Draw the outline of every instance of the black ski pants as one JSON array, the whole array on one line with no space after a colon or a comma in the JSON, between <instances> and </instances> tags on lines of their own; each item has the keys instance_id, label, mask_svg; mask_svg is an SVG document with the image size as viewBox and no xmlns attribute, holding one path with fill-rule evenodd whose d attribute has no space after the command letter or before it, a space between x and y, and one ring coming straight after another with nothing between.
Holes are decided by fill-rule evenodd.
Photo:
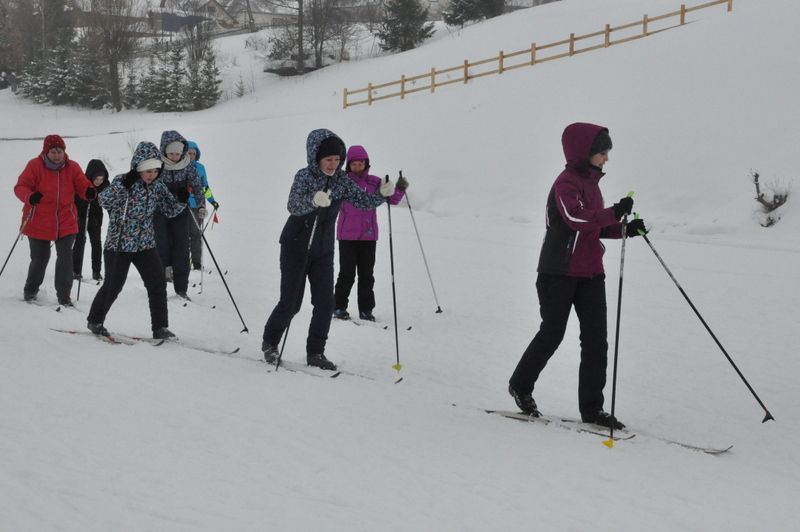
<instances>
[{"instance_id":1,"label":"black ski pants","mask_svg":"<svg viewBox=\"0 0 800 532\"><path fill-rule=\"evenodd\" d=\"M156 249L151 248L140 252L123 252L105 251L106 274L103 284L97 293L91 305L87 319L89 323L104 323L107 314L125 284L131 263L136 267L144 283L148 297L151 319L151 326L153 331L163 327L168 327L168 317L166 283L163 267Z\"/></svg>"},{"instance_id":2,"label":"black ski pants","mask_svg":"<svg viewBox=\"0 0 800 532\"><path fill-rule=\"evenodd\" d=\"M571 309L573 306L579 321L580 335L580 359L578 393L579 410L583 414L590 414L602 409L604 402L603 390L606 383L607 353L607 310L605 288L605 275L601 274L592 278L584 278L539 274L536 284L542 321L539 330L523 354L510 380L511 386L519 393L531 393L541 372L560 344L564 336Z\"/></svg>"},{"instance_id":3,"label":"black ski pants","mask_svg":"<svg viewBox=\"0 0 800 532\"><path fill-rule=\"evenodd\" d=\"M74 234L60 238L54 241L57 256L55 268L55 287L59 302L70 299L71 290L73 281L72 266L72 249L75 238ZM51 241L29 238L30 256L31 261L29 265L27 278L24 287L24 295L35 295L44 280L46 270L51 254Z\"/></svg>"},{"instance_id":4,"label":"black ski pants","mask_svg":"<svg viewBox=\"0 0 800 532\"><path fill-rule=\"evenodd\" d=\"M199 216L199 208L191 209L190 210L191 215L197 223L196 224L191 220L189 220L190 246L190 254L192 267L196 269L200 269L203 263L202 256L203 247L202 232L204 221L204 219Z\"/></svg>"},{"instance_id":5,"label":"black ski pants","mask_svg":"<svg viewBox=\"0 0 800 532\"><path fill-rule=\"evenodd\" d=\"M358 277L357 293L359 311L372 311L375 307L374 284L375 280L373 272L375 263L377 242L367 240L357 241L339 240L339 271L334 294L336 308L347 309L351 290L357 273Z\"/></svg>"},{"instance_id":6,"label":"black ski pants","mask_svg":"<svg viewBox=\"0 0 800 532\"><path fill-rule=\"evenodd\" d=\"M74 243L73 250L73 272L78 275L82 275L83 260L86 240L86 233L88 232L91 249L91 256L92 270L93 274L101 274L103 250L101 237L102 217L98 220L89 219L87 226L85 217L79 220L79 230Z\"/></svg>"},{"instance_id":7,"label":"black ski pants","mask_svg":"<svg viewBox=\"0 0 800 532\"><path fill-rule=\"evenodd\" d=\"M333 252L318 256L310 255L304 270L303 265L306 260L306 252L290 249L285 245L281 245L280 264L281 274L280 299L267 321L264 329L263 340L271 345L277 346L291 319L301 308L307 277L310 285L313 310L308 332L306 347L307 354L324 354L326 343L331 322L334 302L333 293Z\"/></svg>"},{"instance_id":8,"label":"black ski pants","mask_svg":"<svg viewBox=\"0 0 800 532\"><path fill-rule=\"evenodd\" d=\"M189 225L192 224L189 209L184 209L180 214L173 218L168 218L158 212L154 214L154 225L157 247L161 262L164 267L172 266L174 289L176 293L186 293L188 289L188 282L190 269L189 250Z\"/></svg>"}]
</instances>

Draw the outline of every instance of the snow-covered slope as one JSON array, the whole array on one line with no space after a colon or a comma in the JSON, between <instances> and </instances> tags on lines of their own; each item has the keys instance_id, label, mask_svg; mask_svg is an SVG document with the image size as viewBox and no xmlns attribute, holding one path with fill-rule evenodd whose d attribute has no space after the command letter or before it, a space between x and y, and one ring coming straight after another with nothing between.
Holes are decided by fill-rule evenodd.
<instances>
[{"instance_id":1,"label":"snow-covered slope","mask_svg":"<svg viewBox=\"0 0 800 532\"><path fill-rule=\"evenodd\" d=\"M216 271L193 306L170 305L170 327L182 337L216 347L242 347L240 357L224 357L173 346L109 346L89 337L70 337L49 328L82 329L95 286L83 285L77 311L59 312L20 302L27 264L27 241L19 243L0 281L0 336L0 510L2 530L643 530L794 530L794 499L800 484L796 348L800 218L791 198L777 227L759 227L750 170L790 185L796 176L800 38L791 25L800 15L796 1L735 0L732 14L719 7L694 14L691 24L647 39L395 101L341 110L341 90L512 49L674 10L672 0L563 0L448 33L411 52L330 67L302 78L278 79L248 66L254 57L240 36L219 43L220 51L253 78L254 93L204 112L179 114L108 113L35 106L0 91L0 138L40 138L53 131L67 136L67 152L80 164L99 156L117 173L127 169L132 144L174 128L199 143L221 211L208 238L250 332L243 329ZM636 208L652 226L651 241L777 421L762 425L763 412L641 239L630 240L626 249L617 402L617 415L641 434L608 450L599 438L487 416L482 410L514 407L505 390L511 371L538 326L535 274L548 187L563 166L560 133L572 121L591 121L609 126L614 145L603 186L607 202L635 190ZM305 162L305 135L317 126L331 128L349 143L366 145L377 174L404 172L441 307L437 309L406 205L392 209L402 383L396 385L387 213L381 209L382 236L376 269L377 318L390 329L333 322L327 352L344 369L370 377L327 380L289 373L266 374L258 360L262 326L278 297L278 237L292 176ZM544 412L576 416L578 333L575 321L537 386L536 399ZM7 194L0 197L8 251L18 230L20 204L10 191L25 162L40 150L40 140L0 140ZM133 335L149 331L145 290L135 273L105 321L108 328ZM311 305L306 301L290 332L285 358L301 362ZM616 311L620 246L611 242L606 254L610 331ZM712 445L735 445L730 453L716 458L663 444L647 434ZM42 290L54 301L51 267ZM232 80L239 75L232 61L225 74Z\"/></svg>"}]
</instances>

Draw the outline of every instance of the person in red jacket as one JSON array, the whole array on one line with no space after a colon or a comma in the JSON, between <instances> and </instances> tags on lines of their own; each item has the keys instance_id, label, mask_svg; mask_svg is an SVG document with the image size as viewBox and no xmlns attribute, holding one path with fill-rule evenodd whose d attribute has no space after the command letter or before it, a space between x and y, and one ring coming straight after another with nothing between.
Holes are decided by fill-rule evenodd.
<instances>
[{"instance_id":1,"label":"person in red jacket","mask_svg":"<svg viewBox=\"0 0 800 532\"><path fill-rule=\"evenodd\" d=\"M72 248L79 226L75 195L87 201L96 198L96 191L77 163L69 159L66 153L64 140L58 135L48 135L44 140L42 152L27 163L14 188L15 195L23 202L21 233L28 236L31 260L24 289L24 301L35 301L49 261L51 241L55 243L57 256L55 278L55 286L59 304L72 307L71 292L73 279L72 268Z\"/></svg>"},{"instance_id":2,"label":"person in red jacket","mask_svg":"<svg viewBox=\"0 0 800 532\"><path fill-rule=\"evenodd\" d=\"M509 392L523 413L536 417L541 415L532 396L534 386L541 372L562 341L570 312L574 306L580 325L579 409L582 421L608 427L624 428L623 424L603 410L607 363L607 312L603 260L604 247L600 238L622 238L623 225L620 220L632 211L633 199L627 196L611 207L605 207L599 184L612 144L607 128L586 123L575 123L566 127L561 138L567 166L556 180L549 194L546 207L547 228L540 255L536 285L542 320L539 330L522 356L509 382ZM625 229L627 237L637 236L646 230L642 219L628 221Z\"/></svg>"}]
</instances>

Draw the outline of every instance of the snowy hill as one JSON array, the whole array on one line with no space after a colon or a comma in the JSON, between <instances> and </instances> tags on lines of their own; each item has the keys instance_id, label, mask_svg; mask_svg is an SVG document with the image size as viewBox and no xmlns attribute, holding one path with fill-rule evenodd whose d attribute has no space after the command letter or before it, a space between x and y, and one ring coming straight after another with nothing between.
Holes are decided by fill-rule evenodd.
<instances>
[{"instance_id":1,"label":"snowy hill","mask_svg":"<svg viewBox=\"0 0 800 532\"><path fill-rule=\"evenodd\" d=\"M758 226L750 170L790 185L796 178L800 38L792 25L800 16L797 1L735 0L732 14L720 7L693 14L691 24L643 40L399 100L341 110L341 90L513 49L677 9L675 0L566 0L514 13L435 38L415 51L329 67L302 78L281 79L262 73L241 35L219 42L229 84L243 68L255 91L204 112L179 114L109 113L33 105L0 91L0 139L38 139L53 131L66 136L68 154L82 165L99 156L117 173L127 169L132 145L172 128L199 142L222 218L208 238L250 332L243 329L217 273L205 276L205 288L187 308L170 301L170 327L183 338L215 348L242 347L238 356L224 357L175 346L109 346L90 337L66 336L50 328L83 329L95 285L83 285L77 311L56 312L20 301L28 260L27 240L19 243L0 281L0 336L0 530L200 530L520 530L793 531L800 480L796 343L800 218L791 196L776 227ZM616 413L639 435L608 450L598 437L487 416L482 409L512 409L506 381L540 321L534 284L548 188L563 166L559 135L574 120L609 126L614 145L602 186L607 203L635 190L636 209L652 226L651 241L777 421L761 425L762 411L641 238L627 242ZM406 204L392 209L402 383L396 384L387 212L380 209L382 237L378 247L376 327L333 322L327 353L341 368L364 376L323 379L290 373L267 374L258 362L261 331L278 295L278 242L292 176L305 162L305 135L317 126L335 130L347 143L366 145L376 174L404 174L443 313L438 314ZM534 394L541 409L554 415L577 416L578 333L573 317L563 344L544 372ZM40 152L41 140L1 140L7 194L0 196L8 252L18 229L21 205L10 191L26 161ZM134 335L149 333L145 290L135 273L106 319L109 329ZM310 310L308 295L288 337L286 360L302 361ZM605 254L610 330L614 329L620 246L611 241ZM734 449L717 458L663 443L653 435ZM51 265L42 288L46 300L55 300Z\"/></svg>"}]
</instances>

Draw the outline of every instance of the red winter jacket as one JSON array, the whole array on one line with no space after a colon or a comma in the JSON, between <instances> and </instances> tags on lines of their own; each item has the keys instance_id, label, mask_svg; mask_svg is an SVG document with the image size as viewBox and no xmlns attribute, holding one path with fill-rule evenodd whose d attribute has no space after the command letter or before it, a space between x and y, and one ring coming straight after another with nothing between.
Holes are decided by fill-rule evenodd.
<instances>
[{"instance_id":1,"label":"red winter jacket","mask_svg":"<svg viewBox=\"0 0 800 532\"><path fill-rule=\"evenodd\" d=\"M585 277L592 277L604 272L602 257L605 250L600 238L621 238L621 224L616 218L612 207L605 208L599 184L604 172L589 165L589 154L593 142L598 133L606 128L594 124L576 123L567 127L562 136L562 143L567 163L565 169L558 177L553 185L547 200L547 227L538 265L538 273Z\"/></svg>"},{"instance_id":2,"label":"red winter jacket","mask_svg":"<svg viewBox=\"0 0 800 532\"><path fill-rule=\"evenodd\" d=\"M78 217L75 202L75 194L86 201L86 191L91 187L91 183L86 177L77 163L65 156L64 166L58 170L49 170L43 161L44 153L30 160L21 174L14 189L15 194L24 204L22 214L23 234L31 238L53 241L78 232ZM42 193L41 201L34 208L29 202L29 197L37 191ZM33 216L28 220L32 210Z\"/></svg>"}]
</instances>

